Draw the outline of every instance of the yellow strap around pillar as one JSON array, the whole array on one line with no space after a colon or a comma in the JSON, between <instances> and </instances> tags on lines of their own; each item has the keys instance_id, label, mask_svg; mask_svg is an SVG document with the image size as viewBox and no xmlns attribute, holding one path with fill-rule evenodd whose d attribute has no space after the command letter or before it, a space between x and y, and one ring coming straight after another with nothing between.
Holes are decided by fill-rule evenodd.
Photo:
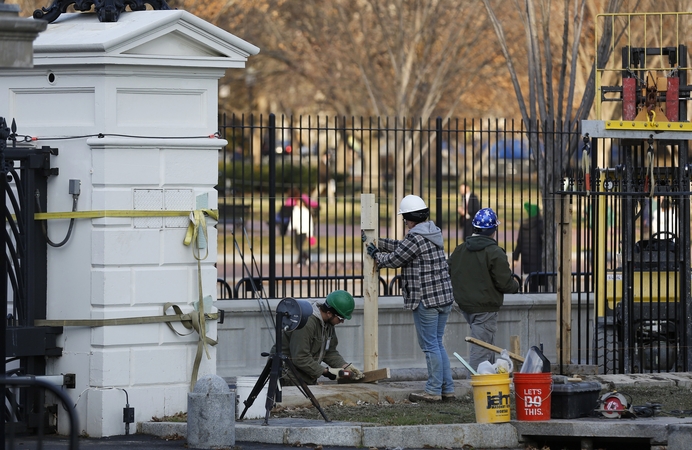
<instances>
[{"instance_id":1,"label":"yellow strap around pillar","mask_svg":"<svg viewBox=\"0 0 692 450\"><path fill-rule=\"evenodd\" d=\"M190 222L183 243L187 246L192 246L193 257L197 260L198 280L198 313L199 321L197 330L199 334L200 338L193 368L191 387L192 389L196 382L199 366L203 349L208 359L212 359L207 348L208 339L206 336L206 326L204 310L204 298L202 284L202 276L201 261L207 258L208 254L208 238L205 214L210 216L218 221L218 211L199 209L191 212L189 216ZM204 242L205 254L201 256L201 242ZM203 240L199 238L203 236Z\"/></svg>"},{"instance_id":2,"label":"yellow strap around pillar","mask_svg":"<svg viewBox=\"0 0 692 450\"><path fill-rule=\"evenodd\" d=\"M203 309L199 311L194 311L190 313L184 314L179 306L172 303L165 303L162 316L151 316L107 319L80 319L58 320L35 320L33 325L52 327L56 326L97 327L121 325L128 325L158 323L165 323L176 334L180 336L185 336L197 331L199 338L197 351L193 367L190 390L193 389L196 382L202 355L202 350L207 345L215 346L217 341L207 337L203 330L205 319L218 320L218 313L204 314ZM173 327L172 322L181 322L184 327L190 331L187 333L179 332ZM167 314L167 310L171 308L175 311L174 315Z\"/></svg>"},{"instance_id":3,"label":"yellow strap around pillar","mask_svg":"<svg viewBox=\"0 0 692 450\"><path fill-rule=\"evenodd\" d=\"M161 210L94 210L90 211L58 212L52 212L34 213L34 220L78 219L92 219L114 217L140 218L145 217L184 217L190 215L191 211ZM218 221L218 210L204 209L202 212Z\"/></svg>"},{"instance_id":4,"label":"yellow strap around pillar","mask_svg":"<svg viewBox=\"0 0 692 450\"><path fill-rule=\"evenodd\" d=\"M204 352L210 360L208 345L216 345L217 341L206 336L206 319L218 320L218 314L205 314L202 288L201 261L208 256L208 246L204 246L206 250L205 256L201 256L200 235L204 237L202 241L207 242L207 234L206 215L218 221L218 210L206 209L200 209L191 211L153 210L107 210L39 213L34 214L34 220L79 219L90 219L112 217L126 217L130 218L153 217L180 217L189 216L190 222L184 240L184 245L193 245L193 255L197 262L199 294L199 305L198 310L184 315L179 306L171 303L165 303L162 316L113 319L44 320L35 320L35 326L84 326L97 327L113 325L126 325L150 323L165 323L175 333L182 337L197 331L199 337L197 350L193 367L190 389L193 389L197 379L201 358ZM180 321L186 329L190 330L189 333L181 333L174 328L172 322ZM168 308L173 308L175 315L166 315Z\"/></svg>"}]
</instances>

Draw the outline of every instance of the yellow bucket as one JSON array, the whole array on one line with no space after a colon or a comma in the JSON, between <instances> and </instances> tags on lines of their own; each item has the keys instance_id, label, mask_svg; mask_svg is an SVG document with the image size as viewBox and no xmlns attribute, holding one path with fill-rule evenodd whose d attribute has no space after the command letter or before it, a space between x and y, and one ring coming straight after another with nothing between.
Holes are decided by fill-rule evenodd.
<instances>
[{"instance_id":1,"label":"yellow bucket","mask_svg":"<svg viewBox=\"0 0 692 450\"><path fill-rule=\"evenodd\" d=\"M477 423L502 423L510 421L510 380L508 372L501 374L493 374L471 375L471 385L473 389L475 413Z\"/></svg>"}]
</instances>

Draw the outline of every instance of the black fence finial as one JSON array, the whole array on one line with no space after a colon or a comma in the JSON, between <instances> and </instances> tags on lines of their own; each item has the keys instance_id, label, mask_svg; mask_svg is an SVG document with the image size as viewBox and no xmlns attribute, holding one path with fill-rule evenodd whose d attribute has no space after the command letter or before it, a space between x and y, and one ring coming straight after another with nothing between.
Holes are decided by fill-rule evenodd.
<instances>
[{"instance_id":1,"label":"black fence finial","mask_svg":"<svg viewBox=\"0 0 692 450\"><path fill-rule=\"evenodd\" d=\"M74 9L80 11L89 11L93 5L100 22L117 22L120 14L128 5L131 11L142 11L146 9L146 4L151 5L154 10L171 10L170 6L166 3L166 0L54 0L50 7L35 10L33 14L34 19L42 19L51 23L55 21L61 14L65 12L70 5L74 5Z\"/></svg>"}]
</instances>

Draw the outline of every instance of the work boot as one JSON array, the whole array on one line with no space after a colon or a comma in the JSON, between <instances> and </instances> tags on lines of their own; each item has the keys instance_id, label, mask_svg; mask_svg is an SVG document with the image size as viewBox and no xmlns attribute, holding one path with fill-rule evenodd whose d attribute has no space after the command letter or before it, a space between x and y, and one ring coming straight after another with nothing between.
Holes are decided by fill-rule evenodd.
<instances>
[{"instance_id":1,"label":"work boot","mask_svg":"<svg viewBox=\"0 0 692 450\"><path fill-rule=\"evenodd\" d=\"M409 396L409 401L416 403L423 401L424 402L429 402L433 403L436 402L440 402L443 398L439 395L433 395L426 392L420 393L411 393Z\"/></svg>"},{"instance_id":2,"label":"work boot","mask_svg":"<svg viewBox=\"0 0 692 450\"><path fill-rule=\"evenodd\" d=\"M453 393L443 393L441 396L442 401L449 402L447 401L452 401L456 400L456 395Z\"/></svg>"}]
</instances>

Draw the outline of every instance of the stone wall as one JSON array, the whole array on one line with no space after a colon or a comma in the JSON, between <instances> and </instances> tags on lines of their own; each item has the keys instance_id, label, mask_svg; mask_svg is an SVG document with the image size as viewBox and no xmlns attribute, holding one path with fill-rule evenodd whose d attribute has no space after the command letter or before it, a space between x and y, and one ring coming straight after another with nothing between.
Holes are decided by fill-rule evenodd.
<instances>
[{"instance_id":1,"label":"stone wall","mask_svg":"<svg viewBox=\"0 0 692 450\"><path fill-rule=\"evenodd\" d=\"M217 374L223 377L248 376L259 375L267 359L260 356L262 352L268 352L272 346L275 333L268 316L261 314L258 300L227 300L216 302L216 306L226 311L224 324L218 324ZM502 348L509 347L510 336L519 336L522 356L533 345L543 344L545 354L552 362L556 361L556 294L517 294L505 296L505 304L501 310L495 344ZM411 311L403 309L403 299L399 297L381 297L379 301L379 366L393 369L426 368L425 358L418 345ZM346 360L363 367L363 298L356 298L356 307L352 319L338 326L339 350ZM445 347L451 357L455 351L464 357L468 356L468 344L464 339L469 333L468 326L458 309L450 317L445 336ZM584 313L581 323L593 327L592 309L588 321ZM577 355L577 340L573 337L572 344L573 363ZM577 308L573 307L573 329L577 330ZM279 300L270 300L269 304L273 312ZM462 367L460 363L453 357L452 367Z\"/></svg>"}]
</instances>

